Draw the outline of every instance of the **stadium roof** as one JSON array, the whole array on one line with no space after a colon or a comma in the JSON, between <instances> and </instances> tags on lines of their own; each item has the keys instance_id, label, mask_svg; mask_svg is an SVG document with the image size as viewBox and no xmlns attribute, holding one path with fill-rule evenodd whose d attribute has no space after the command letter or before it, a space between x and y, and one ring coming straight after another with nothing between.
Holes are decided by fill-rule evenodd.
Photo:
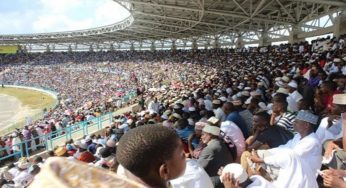
<instances>
[{"instance_id":1,"label":"stadium roof","mask_svg":"<svg viewBox=\"0 0 346 188\"><path fill-rule=\"evenodd\" d=\"M131 16L118 23L102 27L76 31L53 33L30 34L20 35L0 35L0 44L41 44L48 43L52 44L65 43L100 43L112 41L119 43L126 41L158 40L173 39L196 38L210 36L232 35L235 37L247 32L272 32L273 35L281 35L273 32L273 28L284 29L289 29L296 25L310 27L314 29L319 26L303 25L308 21L339 11L345 10L346 2L341 0L237 0L114 0L122 5L131 12Z\"/></svg>"}]
</instances>

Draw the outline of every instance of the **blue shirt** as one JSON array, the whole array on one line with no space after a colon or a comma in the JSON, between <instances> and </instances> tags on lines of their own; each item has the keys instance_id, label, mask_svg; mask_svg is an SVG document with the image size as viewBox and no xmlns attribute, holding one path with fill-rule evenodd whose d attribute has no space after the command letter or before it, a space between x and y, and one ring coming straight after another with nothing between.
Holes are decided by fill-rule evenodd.
<instances>
[{"instance_id":1,"label":"blue shirt","mask_svg":"<svg viewBox=\"0 0 346 188\"><path fill-rule=\"evenodd\" d=\"M193 134L194 130L194 127L189 125L183 129L176 129L178 135L182 140L187 141L189 136L191 135L189 134Z\"/></svg>"}]
</instances>

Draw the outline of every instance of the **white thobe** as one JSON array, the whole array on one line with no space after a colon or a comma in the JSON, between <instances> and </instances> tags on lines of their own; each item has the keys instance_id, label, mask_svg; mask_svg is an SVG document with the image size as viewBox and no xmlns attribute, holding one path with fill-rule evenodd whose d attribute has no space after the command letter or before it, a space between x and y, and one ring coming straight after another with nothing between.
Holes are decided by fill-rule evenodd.
<instances>
[{"instance_id":1,"label":"white thobe","mask_svg":"<svg viewBox=\"0 0 346 188\"><path fill-rule=\"evenodd\" d=\"M230 121L226 121L221 123L220 129L224 132L226 136L230 137L235 145L237 150L237 156L240 157L243 152L244 152L246 147L245 143L245 139L241 130L240 129L234 122Z\"/></svg>"},{"instance_id":2,"label":"white thobe","mask_svg":"<svg viewBox=\"0 0 346 188\"><path fill-rule=\"evenodd\" d=\"M302 162L302 163L307 164L307 168L311 169L312 172L317 175L317 172L320 168L322 164L321 162L322 160L322 145L319 140L318 136L317 136L314 132L302 138L299 133L295 134L295 136L285 144L278 147L267 150L268 151L272 154L275 155L276 153L280 154L282 148L286 148L291 149L301 158Z\"/></svg>"},{"instance_id":3,"label":"white thobe","mask_svg":"<svg viewBox=\"0 0 346 188\"><path fill-rule=\"evenodd\" d=\"M290 112L294 112L298 111L298 103L303 97L296 89L294 92L290 93L288 97L287 98L288 105L288 109Z\"/></svg>"},{"instance_id":4,"label":"white thobe","mask_svg":"<svg viewBox=\"0 0 346 188\"><path fill-rule=\"evenodd\" d=\"M328 117L326 117L322 119L320 124L316 132L317 135L320 140L321 143L323 143L327 140L334 139L332 140L338 139L343 137L343 128L342 119L340 118L339 120L333 121L333 122L332 126L328 128Z\"/></svg>"},{"instance_id":5,"label":"white thobe","mask_svg":"<svg viewBox=\"0 0 346 188\"><path fill-rule=\"evenodd\" d=\"M302 157L292 149L284 148L280 148L276 154L264 158L264 162L267 164L279 167L280 169L278 176L276 180L271 183L278 188L284 187L305 188L319 188L317 183L315 174L316 172L309 168L309 164L302 160Z\"/></svg>"},{"instance_id":6,"label":"white thobe","mask_svg":"<svg viewBox=\"0 0 346 188\"><path fill-rule=\"evenodd\" d=\"M178 178L171 180L170 182L173 188L187 188L191 187L196 188L212 188L214 187L211 180L205 170L201 167L197 161L192 159L188 159L187 161L186 159L186 168L184 174Z\"/></svg>"}]
</instances>

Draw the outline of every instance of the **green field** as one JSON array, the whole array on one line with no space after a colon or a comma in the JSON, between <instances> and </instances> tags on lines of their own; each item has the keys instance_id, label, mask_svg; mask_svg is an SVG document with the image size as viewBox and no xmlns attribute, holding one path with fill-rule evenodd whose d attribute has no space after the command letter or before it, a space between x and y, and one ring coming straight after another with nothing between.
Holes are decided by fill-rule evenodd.
<instances>
[{"instance_id":1,"label":"green field","mask_svg":"<svg viewBox=\"0 0 346 188\"><path fill-rule=\"evenodd\" d=\"M45 93L33 90L28 89L14 88L4 87L6 88L0 88L0 94L3 94L15 97L16 98L22 103L22 106L27 107L34 111L36 111L36 113L31 116L33 120L38 120L36 119L42 118L43 113L43 109L45 108L49 109L54 107L57 101L51 96ZM4 130L1 130L0 133L2 135L12 131L16 128L18 128L22 127L25 121L26 120L22 119L15 123L14 123Z\"/></svg>"}]
</instances>

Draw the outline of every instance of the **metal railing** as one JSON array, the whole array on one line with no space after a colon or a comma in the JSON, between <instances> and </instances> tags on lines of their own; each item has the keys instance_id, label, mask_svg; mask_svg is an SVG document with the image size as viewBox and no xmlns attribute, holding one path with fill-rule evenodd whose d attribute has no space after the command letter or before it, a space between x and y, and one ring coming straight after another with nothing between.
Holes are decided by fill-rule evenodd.
<instances>
[{"instance_id":1,"label":"metal railing","mask_svg":"<svg viewBox=\"0 0 346 188\"><path fill-rule=\"evenodd\" d=\"M92 119L80 122L74 124L47 134L31 138L32 139L21 141L20 143L10 146L6 146L0 149L0 162L6 159L11 158L29 157L35 151L39 149L51 150L60 145L64 143L70 139L79 139L86 135L88 135L94 132L101 130L107 126L111 125L113 116L112 118L113 113L111 112L102 115L97 117L92 118ZM128 94L121 98L123 104L128 102L132 98L136 97L136 92L129 92Z\"/></svg>"}]
</instances>

